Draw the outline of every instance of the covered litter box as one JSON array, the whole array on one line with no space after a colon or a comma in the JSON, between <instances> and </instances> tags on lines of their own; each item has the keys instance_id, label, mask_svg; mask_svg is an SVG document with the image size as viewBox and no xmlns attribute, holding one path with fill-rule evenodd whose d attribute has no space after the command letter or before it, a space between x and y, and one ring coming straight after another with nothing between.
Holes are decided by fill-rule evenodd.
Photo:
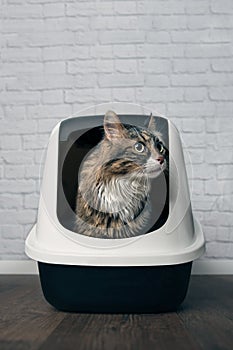
<instances>
[{"instance_id":1,"label":"covered litter box","mask_svg":"<svg viewBox=\"0 0 233 350\"><path fill-rule=\"evenodd\" d=\"M43 176L37 221L26 240L26 254L38 262L41 283L44 295L48 302L60 310L83 312L142 312L146 313L167 311L177 308L184 299L187 291L191 271L192 261L201 256L204 251L204 239L200 224L193 216L181 141L176 127L167 119L138 105L113 103L95 106L67 119L62 120L53 130L49 141Z\"/></svg>"}]
</instances>

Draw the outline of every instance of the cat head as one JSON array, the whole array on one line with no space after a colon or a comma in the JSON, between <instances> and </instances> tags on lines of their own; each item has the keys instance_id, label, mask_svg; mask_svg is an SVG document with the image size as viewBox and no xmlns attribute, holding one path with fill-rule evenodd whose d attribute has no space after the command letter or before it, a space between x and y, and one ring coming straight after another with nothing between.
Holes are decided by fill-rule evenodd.
<instances>
[{"instance_id":1,"label":"cat head","mask_svg":"<svg viewBox=\"0 0 233 350\"><path fill-rule=\"evenodd\" d=\"M151 115L147 128L139 127L122 123L116 113L112 111L108 111L104 118L104 133L105 135L103 143L108 149L108 156L109 160L105 162L102 170L104 170L106 176L133 176L147 176L151 178L154 178L160 175L167 167L166 154L166 150L160 134L156 129L155 118Z\"/></svg>"}]
</instances>

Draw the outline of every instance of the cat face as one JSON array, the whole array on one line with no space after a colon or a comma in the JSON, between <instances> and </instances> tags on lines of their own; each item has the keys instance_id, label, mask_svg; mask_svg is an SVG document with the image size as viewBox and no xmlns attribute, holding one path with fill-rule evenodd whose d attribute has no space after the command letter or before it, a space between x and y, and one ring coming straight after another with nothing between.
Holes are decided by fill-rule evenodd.
<instances>
[{"instance_id":1,"label":"cat face","mask_svg":"<svg viewBox=\"0 0 233 350\"><path fill-rule=\"evenodd\" d=\"M161 135L156 131L155 121L153 117L151 116L148 128L137 127L130 125L123 125L117 115L114 112L110 111L106 113L104 120L104 125L105 137L104 142L109 151L110 159L103 164L103 169L106 176L133 176L131 175L140 176L146 176L150 178L154 178L160 175L167 168L166 153L166 149L161 139Z\"/></svg>"}]
</instances>

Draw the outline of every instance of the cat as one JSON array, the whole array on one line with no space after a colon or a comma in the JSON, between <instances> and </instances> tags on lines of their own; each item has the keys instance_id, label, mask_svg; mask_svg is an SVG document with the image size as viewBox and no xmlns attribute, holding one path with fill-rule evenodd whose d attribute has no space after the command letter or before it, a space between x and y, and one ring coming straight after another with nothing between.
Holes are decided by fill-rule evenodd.
<instances>
[{"instance_id":1,"label":"cat","mask_svg":"<svg viewBox=\"0 0 233 350\"><path fill-rule=\"evenodd\" d=\"M151 211L150 202L150 192L151 180L159 175L167 169L166 149L162 140L162 135L156 129L155 120L152 114L147 128L139 127L126 124L122 124L116 113L112 111L108 111L105 115L103 124L104 128L104 136L97 146L92 149L83 160L79 174L79 182L78 191L76 199L76 222L74 231L81 234L98 238L111 238L116 239L133 237L146 233L147 226L150 216Z\"/></svg>"}]
</instances>

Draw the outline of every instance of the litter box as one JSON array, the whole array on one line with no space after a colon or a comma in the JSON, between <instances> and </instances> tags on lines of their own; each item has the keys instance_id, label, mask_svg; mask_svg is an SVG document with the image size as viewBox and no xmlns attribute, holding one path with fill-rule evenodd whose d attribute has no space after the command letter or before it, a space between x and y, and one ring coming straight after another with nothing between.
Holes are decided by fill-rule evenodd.
<instances>
[{"instance_id":1,"label":"litter box","mask_svg":"<svg viewBox=\"0 0 233 350\"><path fill-rule=\"evenodd\" d=\"M152 313L176 310L186 296L193 261L204 253L204 238L200 224L193 214L181 140L177 129L171 121L155 112L134 104L109 103L92 107L59 122L52 131L48 144L40 195L37 221L26 240L26 254L38 262L40 280L45 299L58 310L76 312L107 313Z\"/></svg>"}]
</instances>

